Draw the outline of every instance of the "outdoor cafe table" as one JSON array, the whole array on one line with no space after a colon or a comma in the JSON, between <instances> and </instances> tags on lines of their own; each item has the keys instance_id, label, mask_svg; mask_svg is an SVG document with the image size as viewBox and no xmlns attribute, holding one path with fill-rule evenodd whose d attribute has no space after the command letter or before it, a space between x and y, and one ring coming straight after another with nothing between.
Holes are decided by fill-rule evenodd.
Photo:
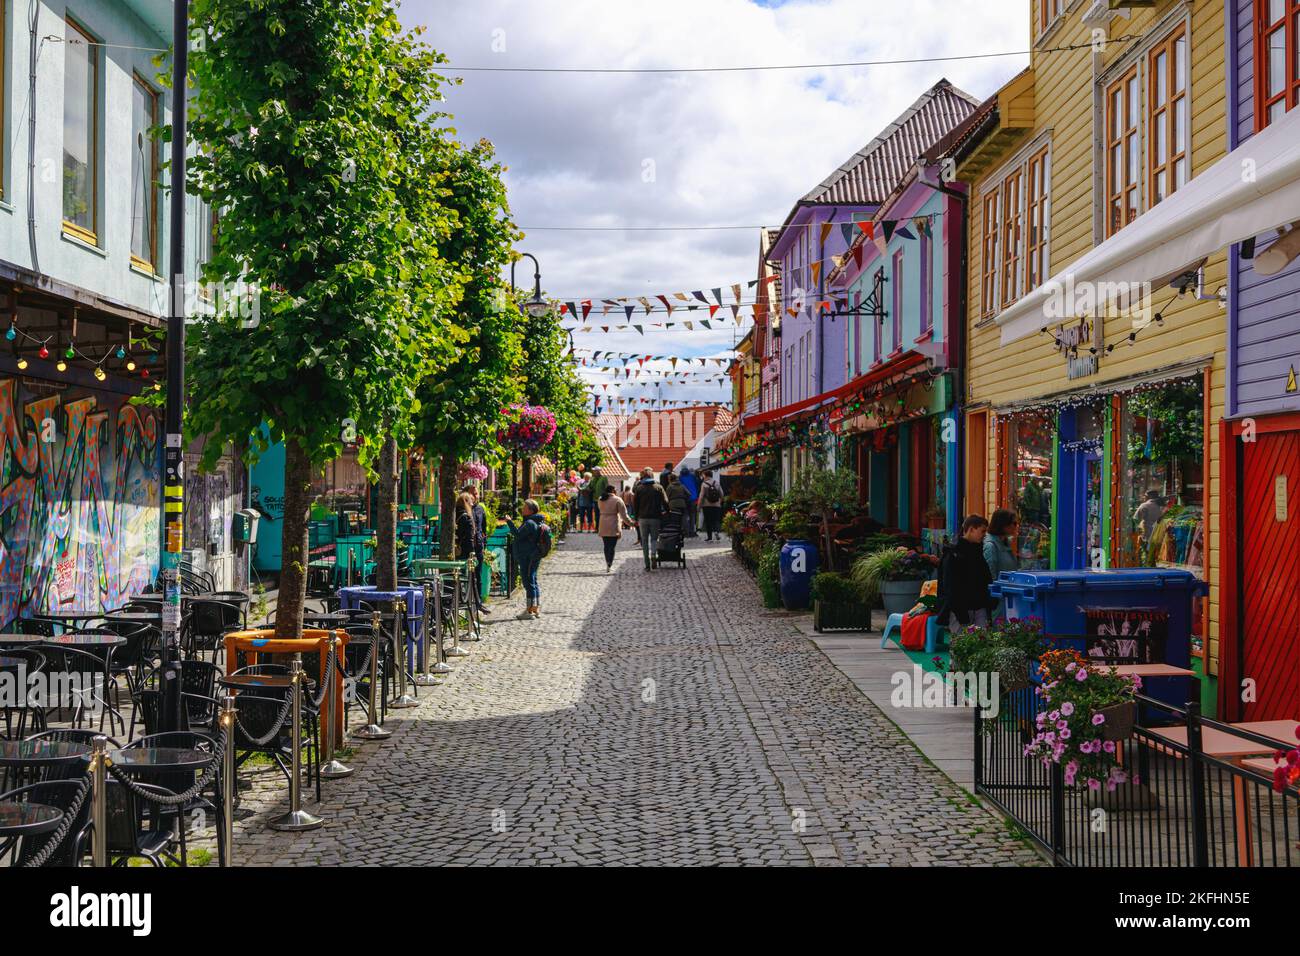
<instances>
[{"instance_id":1,"label":"outdoor cafe table","mask_svg":"<svg viewBox=\"0 0 1300 956\"><path fill-rule=\"evenodd\" d=\"M289 688L292 684L292 677L288 675L272 674L237 674L218 678L218 684L224 687L243 690L269 689L282 690Z\"/></svg>"},{"instance_id":2,"label":"outdoor cafe table","mask_svg":"<svg viewBox=\"0 0 1300 956\"><path fill-rule=\"evenodd\" d=\"M60 612L34 615L34 619L50 622L66 629L70 627L75 628L83 626L83 622L99 619L106 617L106 613L102 611L88 612L80 611L78 612Z\"/></svg>"},{"instance_id":3,"label":"outdoor cafe table","mask_svg":"<svg viewBox=\"0 0 1300 956\"><path fill-rule=\"evenodd\" d=\"M84 633L73 633L41 638L38 643L44 645L68 646L86 649L92 648L119 647L127 643L127 638L114 634Z\"/></svg>"},{"instance_id":4,"label":"outdoor cafe table","mask_svg":"<svg viewBox=\"0 0 1300 956\"><path fill-rule=\"evenodd\" d=\"M108 751L109 762L125 771L143 772L162 769L169 770L188 770L197 771L206 768L216 757L215 753L185 748L159 747L161 748L128 748Z\"/></svg>"},{"instance_id":5,"label":"outdoor cafe table","mask_svg":"<svg viewBox=\"0 0 1300 956\"><path fill-rule=\"evenodd\" d=\"M407 644L405 655L408 669L414 668L414 663L412 642L418 645L419 650L423 651L423 632L424 596L423 588L402 588L392 591L381 591L371 585L340 588L339 593L342 609L359 609L362 602L373 604L377 602L393 601L399 598L404 599L406 604L406 625L409 640ZM365 614L361 620L365 622Z\"/></svg>"},{"instance_id":6,"label":"outdoor cafe table","mask_svg":"<svg viewBox=\"0 0 1300 956\"><path fill-rule=\"evenodd\" d=\"M1118 676L1135 676L1143 678L1176 677L1192 677L1197 676L1193 670L1162 663L1115 664L1114 670Z\"/></svg>"},{"instance_id":7,"label":"outdoor cafe table","mask_svg":"<svg viewBox=\"0 0 1300 956\"><path fill-rule=\"evenodd\" d=\"M1201 750L1206 756L1219 759L1242 767L1246 758L1253 757L1294 746L1300 722L1292 720L1272 720L1230 724L1234 728L1276 741L1279 746L1272 747L1210 727L1202 727ZM1232 773L1233 803L1235 809L1236 837L1238 866L1252 866L1254 856L1251 838L1251 824L1246 795L1245 778L1240 774ZM1152 728L1149 732L1184 747L1188 747L1187 727L1169 727L1165 728Z\"/></svg>"},{"instance_id":8,"label":"outdoor cafe table","mask_svg":"<svg viewBox=\"0 0 1300 956\"><path fill-rule=\"evenodd\" d=\"M310 612L303 615L303 623L314 627L327 629L346 626L357 619L355 615L339 612L315 613Z\"/></svg>"},{"instance_id":9,"label":"outdoor cafe table","mask_svg":"<svg viewBox=\"0 0 1300 956\"><path fill-rule=\"evenodd\" d=\"M20 771L32 770L31 779L45 779L36 775L35 771L68 766L84 762L90 754L90 745L78 742L64 742L45 739L16 740L0 740L0 767L18 768L17 780L20 787L28 776Z\"/></svg>"},{"instance_id":10,"label":"outdoor cafe table","mask_svg":"<svg viewBox=\"0 0 1300 956\"><path fill-rule=\"evenodd\" d=\"M325 681L329 639L336 634L339 640L337 651L338 659L342 661L349 638L344 630L304 629L300 639L276 638L272 629L229 632L225 637L226 659L226 672L230 674L239 669L239 656L242 652L250 658L249 663L256 663L259 654L304 654L315 653L319 655L319 681ZM334 726L334 741L343 740L343 685L342 668L336 666L332 678L332 686L327 698L330 716Z\"/></svg>"},{"instance_id":11,"label":"outdoor cafe table","mask_svg":"<svg viewBox=\"0 0 1300 956\"><path fill-rule=\"evenodd\" d=\"M161 611L113 611L103 615L104 619L114 622L133 623L144 625L161 625L162 617Z\"/></svg>"},{"instance_id":12,"label":"outdoor cafe table","mask_svg":"<svg viewBox=\"0 0 1300 956\"><path fill-rule=\"evenodd\" d=\"M6 633L0 635L0 645L23 646L32 645L46 639L44 635L22 634Z\"/></svg>"},{"instance_id":13,"label":"outdoor cafe table","mask_svg":"<svg viewBox=\"0 0 1300 956\"><path fill-rule=\"evenodd\" d=\"M63 819L63 812L53 807L37 803L0 801L0 837L8 838L40 835L55 830Z\"/></svg>"}]
</instances>

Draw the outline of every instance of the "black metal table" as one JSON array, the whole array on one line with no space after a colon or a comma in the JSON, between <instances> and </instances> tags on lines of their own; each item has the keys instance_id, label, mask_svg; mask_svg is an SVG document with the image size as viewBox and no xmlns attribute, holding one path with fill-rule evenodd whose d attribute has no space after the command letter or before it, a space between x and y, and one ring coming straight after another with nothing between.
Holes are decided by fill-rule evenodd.
<instances>
[{"instance_id":1,"label":"black metal table","mask_svg":"<svg viewBox=\"0 0 1300 956\"><path fill-rule=\"evenodd\" d=\"M42 834L56 830L65 815L59 809L39 803L0 801L0 838L28 837Z\"/></svg>"}]
</instances>

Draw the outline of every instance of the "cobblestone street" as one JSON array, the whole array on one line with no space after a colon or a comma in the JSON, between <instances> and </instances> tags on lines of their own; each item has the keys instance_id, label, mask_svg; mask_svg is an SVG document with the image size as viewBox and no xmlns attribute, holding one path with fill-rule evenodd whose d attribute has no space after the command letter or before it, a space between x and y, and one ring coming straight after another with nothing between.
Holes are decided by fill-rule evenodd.
<instances>
[{"instance_id":1,"label":"cobblestone street","mask_svg":"<svg viewBox=\"0 0 1300 956\"><path fill-rule=\"evenodd\" d=\"M390 740L353 744L353 778L324 782L324 803L305 805L327 819L323 829L299 834L273 833L264 821L284 808L285 782L275 771L261 770L236 831L237 862L286 865L387 864L725 864L1024 865L1040 858L924 758L892 723L780 613L762 611L756 587L724 545L689 540L687 567L645 572L631 534L624 536L612 573L606 575L597 536L571 535L542 566L542 617L534 621L514 620L523 596L495 604L483 636L442 687L421 688L419 709L389 712Z\"/></svg>"}]
</instances>

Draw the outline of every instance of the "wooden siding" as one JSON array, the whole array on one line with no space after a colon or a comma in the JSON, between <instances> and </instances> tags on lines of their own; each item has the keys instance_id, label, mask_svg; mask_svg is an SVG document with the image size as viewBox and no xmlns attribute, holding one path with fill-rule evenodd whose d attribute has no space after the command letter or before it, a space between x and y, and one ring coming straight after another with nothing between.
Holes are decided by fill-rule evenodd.
<instances>
[{"instance_id":1,"label":"wooden siding","mask_svg":"<svg viewBox=\"0 0 1300 956\"><path fill-rule=\"evenodd\" d=\"M1096 145L1100 133L1098 83L1134 50L1146 50L1145 40L1157 40L1176 24L1166 19L1181 10L1190 22L1190 173L1193 177L1224 155L1227 145L1223 4L1199 3L1189 11L1185 4L1168 0L1148 9L1133 9L1131 19L1116 18L1109 26L1109 36L1140 35L1145 41L1136 44L1113 42L1102 55L1087 49L1033 54L1035 123L1004 159L1023 156L1044 137L1050 139L1049 274L1054 274L1094 247L1101 237L1101 178L1103 158ZM1206 528L1209 552L1210 613L1207 655L1212 673L1217 673L1220 458L1218 422L1225 407L1226 313L1217 301L1195 301L1185 297L1162 309L1174 295L1170 289L1152 289L1153 305L1164 313L1164 327L1149 326L1129 345L1130 322L1117 320L1105 323L1104 342L1118 346L1111 355L1101 355L1098 374L1071 382L1049 335L1034 335L1003 347L998 326L990 321L978 322L983 307L980 284L983 188L1002 179L1008 165L994 162L972 182L968 288L968 405L994 408L1085 386L1095 386L1206 357L1212 367L1207 428L1209 486L1206 491ZM1051 47L1089 43L1092 29L1081 22L1082 7L1074 5L1051 36ZM984 513L1001 503L1004 490L998 487L996 419L989 424ZM1206 264L1205 286L1211 293L1227 283L1227 255L1220 252ZM1142 166L1146 165L1146 124L1144 108Z\"/></svg>"}]
</instances>

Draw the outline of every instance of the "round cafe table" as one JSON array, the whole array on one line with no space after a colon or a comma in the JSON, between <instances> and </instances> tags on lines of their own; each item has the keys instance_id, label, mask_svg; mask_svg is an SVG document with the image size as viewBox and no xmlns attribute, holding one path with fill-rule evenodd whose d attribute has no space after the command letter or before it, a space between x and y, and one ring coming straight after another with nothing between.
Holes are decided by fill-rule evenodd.
<instances>
[{"instance_id":1,"label":"round cafe table","mask_svg":"<svg viewBox=\"0 0 1300 956\"><path fill-rule=\"evenodd\" d=\"M414 668L419 652L422 651L424 602L423 588L399 588L393 591L381 591L373 586L356 586L342 588L338 591L342 610L358 610L363 602L372 605L381 602L390 602L400 598L405 599L407 639L406 655L408 669Z\"/></svg>"},{"instance_id":2,"label":"round cafe table","mask_svg":"<svg viewBox=\"0 0 1300 956\"><path fill-rule=\"evenodd\" d=\"M10 838L40 835L57 829L63 817L63 812L53 807L37 803L6 801L0 801L0 837Z\"/></svg>"},{"instance_id":3,"label":"round cafe table","mask_svg":"<svg viewBox=\"0 0 1300 956\"><path fill-rule=\"evenodd\" d=\"M72 633L49 637L41 638L38 643L42 645L59 646L68 646L86 649L107 648L115 648L127 644L127 639L119 635L111 634L85 633Z\"/></svg>"},{"instance_id":4,"label":"round cafe table","mask_svg":"<svg viewBox=\"0 0 1300 956\"><path fill-rule=\"evenodd\" d=\"M104 619L115 622L136 623L143 625L153 624L160 625L162 620L162 611L114 611L103 615Z\"/></svg>"},{"instance_id":5,"label":"round cafe table","mask_svg":"<svg viewBox=\"0 0 1300 956\"><path fill-rule=\"evenodd\" d=\"M158 747L160 748L128 748L108 751L108 757L111 763L125 771L178 770L200 770L205 768L216 758L214 753L185 748Z\"/></svg>"},{"instance_id":6,"label":"round cafe table","mask_svg":"<svg viewBox=\"0 0 1300 956\"><path fill-rule=\"evenodd\" d=\"M44 768L74 764L86 758L90 753L90 746L79 742L55 741L44 739L30 739L18 741L0 740L0 766Z\"/></svg>"}]
</instances>

